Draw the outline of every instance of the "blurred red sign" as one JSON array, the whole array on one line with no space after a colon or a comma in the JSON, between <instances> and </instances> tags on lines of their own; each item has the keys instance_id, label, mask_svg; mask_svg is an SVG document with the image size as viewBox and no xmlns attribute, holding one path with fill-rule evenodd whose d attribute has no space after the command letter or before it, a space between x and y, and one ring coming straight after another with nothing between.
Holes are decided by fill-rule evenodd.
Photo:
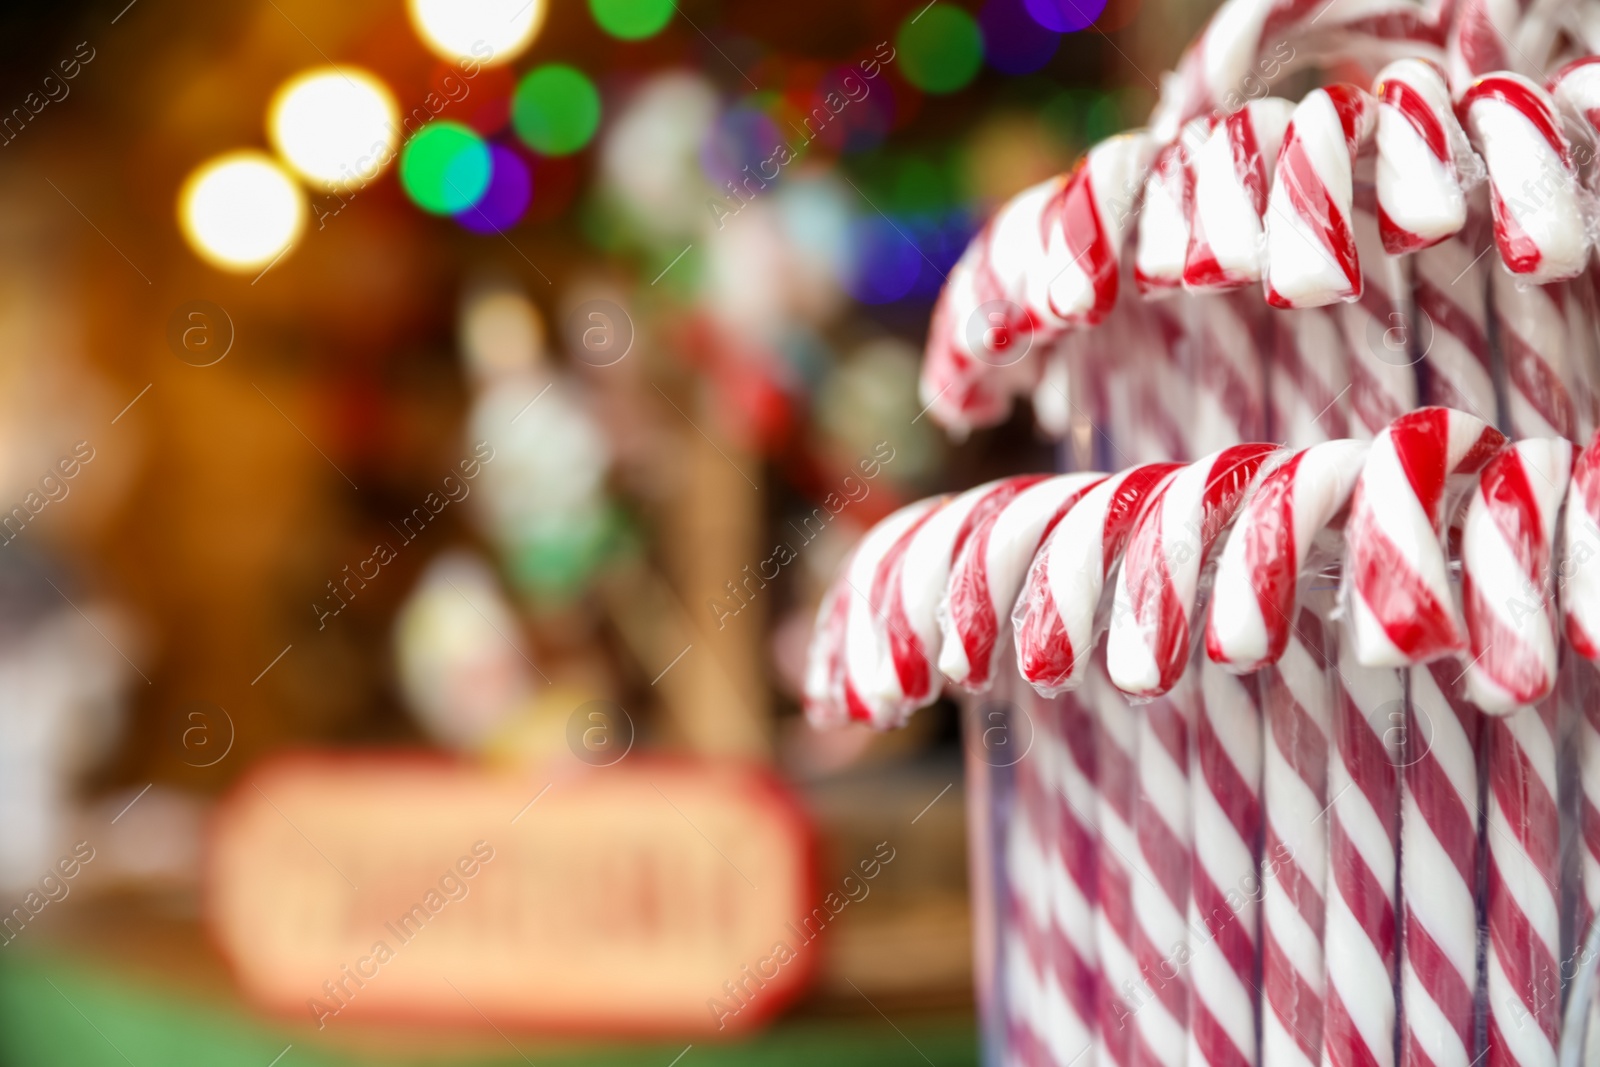
<instances>
[{"instance_id":1,"label":"blurred red sign","mask_svg":"<svg viewBox=\"0 0 1600 1067\"><path fill-rule=\"evenodd\" d=\"M507 1024L560 1032L686 1034L747 1030L795 999L814 969L816 946L800 947L790 925L814 906L811 830L791 795L767 772L746 766L639 758L544 779L496 773L427 758L306 755L272 761L247 776L218 810L207 865L207 916L212 931L247 994L266 1008L330 1028L351 1017ZM783 965L754 982L744 973L751 960L773 959L783 943ZM737 983L746 1009L731 1014L707 1008L727 1001L729 980Z\"/></svg>"}]
</instances>

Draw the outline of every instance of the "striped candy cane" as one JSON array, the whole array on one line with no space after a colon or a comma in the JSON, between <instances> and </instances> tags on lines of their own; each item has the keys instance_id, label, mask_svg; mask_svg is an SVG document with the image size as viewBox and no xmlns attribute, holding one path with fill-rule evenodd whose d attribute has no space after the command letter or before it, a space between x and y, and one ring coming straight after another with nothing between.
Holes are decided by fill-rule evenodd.
<instances>
[{"instance_id":1,"label":"striped candy cane","mask_svg":"<svg viewBox=\"0 0 1600 1067\"><path fill-rule=\"evenodd\" d=\"M1133 274L1140 293L1150 297L1178 290L1183 280L1185 258L1189 244L1193 194L1193 159L1207 135L1210 123L1205 119L1197 119L1185 125L1178 137L1157 151L1144 185L1138 238L1134 256Z\"/></svg>"},{"instance_id":2,"label":"striped candy cane","mask_svg":"<svg viewBox=\"0 0 1600 1067\"><path fill-rule=\"evenodd\" d=\"M1261 719L1251 681L1239 678L1202 659L1198 664L1202 707L1196 716L1190 772L1194 845L1189 910L1189 931L1196 938L1189 961L1192 996L1190 1007L1190 1064L1217 1067L1258 1062L1256 983L1258 902L1261 889L1257 850L1261 825L1260 786L1262 771Z\"/></svg>"},{"instance_id":3,"label":"striped candy cane","mask_svg":"<svg viewBox=\"0 0 1600 1067\"><path fill-rule=\"evenodd\" d=\"M1084 494L1105 478L1098 474L1068 474L1026 484L1013 478L1016 491L1004 500L992 494L981 508L973 508L958 539L956 559L942 588L945 596L940 609L939 669L945 677L973 693L989 687L1004 650L1002 622L1006 622L1028 568L1041 541ZM931 588L939 576L934 570L910 576Z\"/></svg>"},{"instance_id":4,"label":"striped candy cane","mask_svg":"<svg viewBox=\"0 0 1600 1067\"><path fill-rule=\"evenodd\" d=\"M1342 596L1348 608L1348 625L1357 661L1368 666L1406 666L1466 648L1466 627L1453 601L1445 553L1440 540L1446 482L1451 475L1475 473L1502 447L1505 437L1476 417L1446 408L1423 408L1398 418L1375 438L1352 496L1346 530L1347 551L1342 580Z\"/></svg>"},{"instance_id":5,"label":"striped candy cane","mask_svg":"<svg viewBox=\"0 0 1600 1067\"><path fill-rule=\"evenodd\" d=\"M1440 661L1411 670L1411 703L1405 736L1401 831L1404 960L1401 979L1402 1063L1407 1067L1469 1067L1475 1058L1474 997L1477 986L1478 925L1476 903L1479 814L1477 756L1481 720L1477 709L1459 696L1459 665L1453 661Z\"/></svg>"},{"instance_id":6,"label":"striped candy cane","mask_svg":"<svg viewBox=\"0 0 1600 1067\"><path fill-rule=\"evenodd\" d=\"M1504 72L1478 77L1466 88L1458 106L1473 144L1488 169L1496 242L1506 267L1525 281L1543 284L1576 276L1587 262L1588 243L1570 151L1554 112L1554 103L1544 89L1519 75Z\"/></svg>"},{"instance_id":7,"label":"striped candy cane","mask_svg":"<svg viewBox=\"0 0 1600 1067\"><path fill-rule=\"evenodd\" d=\"M1457 121L1442 69L1425 59L1407 58L1392 63L1379 73L1373 92L1378 100L1376 182L1377 213L1383 249L1390 255L1408 254L1430 246L1458 232L1466 222L1466 202L1456 167L1456 152L1466 148L1466 138Z\"/></svg>"},{"instance_id":8,"label":"striped candy cane","mask_svg":"<svg viewBox=\"0 0 1600 1067\"><path fill-rule=\"evenodd\" d=\"M1241 513L1234 532L1219 556L1206 632L1206 649L1211 659L1241 672L1280 658L1292 635L1298 577L1317 533L1344 507L1351 494L1369 449L1364 443L1344 439L1316 445L1294 454L1264 476L1260 485Z\"/></svg>"},{"instance_id":9,"label":"striped candy cane","mask_svg":"<svg viewBox=\"0 0 1600 1067\"><path fill-rule=\"evenodd\" d=\"M1013 619L1018 668L1022 677L1042 692L1058 692L1078 687L1086 676L1095 639L1095 620L1106 578L1120 559L1132 528L1156 488L1180 468L1178 464L1146 464L1112 476L1088 492L1058 523L1032 562Z\"/></svg>"},{"instance_id":10,"label":"striped candy cane","mask_svg":"<svg viewBox=\"0 0 1600 1067\"><path fill-rule=\"evenodd\" d=\"M1262 1063L1283 1067L1317 1067L1321 1064L1325 986L1323 942L1328 855L1327 786L1331 693L1326 674L1326 648L1321 619L1314 611L1300 609L1281 657L1258 675L1266 726L1262 794L1265 799L1265 836L1263 862Z\"/></svg>"},{"instance_id":11,"label":"striped candy cane","mask_svg":"<svg viewBox=\"0 0 1600 1067\"><path fill-rule=\"evenodd\" d=\"M1350 390L1342 331L1335 309L1310 308L1298 311L1270 310L1268 437L1283 440L1288 447L1297 449L1328 440L1346 437L1349 433L1348 396Z\"/></svg>"},{"instance_id":12,"label":"striped candy cane","mask_svg":"<svg viewBox=\"0 0 1600 1067\"><path fill-rule=\"evenodd\" d=\"M1262 268L1263 217L1279 151L1294 105L1281 97L1252 101L1216 124L1192 159L1193 191L1182 274L1183 285L1192 290L1223 290L1253 285L1260 280Z\"/></svg>"},{"instance_id":13,"label":"striped candy cane","mask_svg":"<svg viewBox=\"0 0 1600 1067\"><path fill-rule=\"evenodd\" d=\"M1375 100L1359 88L1344 83L1311 91L1295 109L1280 152L1266 216L1266 300L1276 308L1317 307L1361 296L1362 276L1351 225L1354 157L1362 144L1370 137L1376 122Z\"/></svg>"},{"instance_id":14,"label":"striped candy cane","mask_svg":"<svg viewBox=\"0 0 1600 1067\"><path fill-rule=\"evenodd\" d=\"M1103 977L1098 1000L1097 1063L1126 1067L1134 1063L1136 994L1142 983L1134 948L1136 935L1132 893L1137 872L1129 865L1140 852L1134 829L1135 798L1137 794L1136 751L1137 717L1103 672L1103 663L1089 672L1082 693L1094 711L1098 729L1096 818L1101 844L1097 855L1096 942Z\"/></svg>"},{"instance_id":15,"label":"striped candy cane","mask_svg":"<svg viewBox=\"0 0 1600 1067\"><path fill-rule=\"evenodd\" d=\"M1116 585L1107 649L1108 671L1119 688L1134 695L1156 695L1170 690L1186 667L1189 655L1190 621L1202 567L1211 547L1277 448L1271 445L1253 444L1228 447L1180 470L1159 488L1133 528Z\"/></svg>"},{"instance_id":16,"label":"striped candy cane","mask_svg":"<svg viewBox=\"0 0 1600 1067\"><path fill-rule=\"evenodd\" d=\"M1504 714L1542 700L1554 687L1557 667L1556 626L1553 591L1548 589L1557 515L1567 488L1572 460L1572 445L1565 440L1544 438L1519 441L1487 463L1468 508L1462 540L1462 582L1466 620L1473 657L1466 673L1467 694L1478 707L1493 714Z\"/></svg>"}]
</instances>

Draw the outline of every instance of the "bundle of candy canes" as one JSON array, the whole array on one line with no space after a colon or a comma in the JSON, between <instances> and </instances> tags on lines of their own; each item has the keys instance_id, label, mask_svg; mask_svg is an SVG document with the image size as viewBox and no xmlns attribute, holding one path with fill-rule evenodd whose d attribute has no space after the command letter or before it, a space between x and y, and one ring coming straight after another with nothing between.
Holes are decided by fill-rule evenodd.
<instances>
[{"instance_id":1,"label":"bundle of candy canes","mask_svg":"<svg viewBox=\"0 0 1600 1067\"><path fill-rule=\"evenodd\" d=\"M1007 418L1014 397L1028 394L1041 424L1119 472L1019 476L903 507L864 535L822 603L808 666L805 709L814 722L896 726L947 691L965 695L977 888L992 910L979 960L990 1059L1001 1063L1424 1067L1600 1063L1600 1044L1583 1045L1600 941L1600 433L1597 233L1600 7L1580 2L1227 0L1166 82L1149 127L1096 145L1075 170L1017 194L980 232L950 274L931 321L922 385L926 411L957 434ZM1273 82L1322 70L1363 82L1325 80L1297 103L1267 95Z\"/></svg>"}]
</instances>

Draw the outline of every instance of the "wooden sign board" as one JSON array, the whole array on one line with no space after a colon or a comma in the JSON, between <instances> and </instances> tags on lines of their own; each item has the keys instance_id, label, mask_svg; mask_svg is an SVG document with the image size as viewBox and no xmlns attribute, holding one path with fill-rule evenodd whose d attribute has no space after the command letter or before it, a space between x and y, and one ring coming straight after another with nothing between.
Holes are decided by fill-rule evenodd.
<instances>
[{"instance_id":1,"label":"wooden sign board","mask_svg":"<svg viewBox=\"0 0 1600 1067\"><path fill-rule=\"evenodd\" d=\"M768 773L745 765L642 759L545 778L502 774L423 757L305 755L280 759L255 769L230 793L215 818L207 864L207 923L249 997L268 1009L330 1028L351 1017L504 1024L563 1033L725 1034L748 1030L794 1000L815 969L819 948L803 934L815 900L812 833L793 797Z\"/></svg>"}]
</instances>

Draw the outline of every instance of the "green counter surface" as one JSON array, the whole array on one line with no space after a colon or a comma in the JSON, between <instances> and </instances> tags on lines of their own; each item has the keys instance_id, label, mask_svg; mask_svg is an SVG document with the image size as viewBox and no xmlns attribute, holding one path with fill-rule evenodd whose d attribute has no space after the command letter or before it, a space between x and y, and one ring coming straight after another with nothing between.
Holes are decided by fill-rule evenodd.
<instances>
[{"instance_id":1,"label":"green counter surface","mask_svg":"<svg viewBox=\"0 0 1600 1067\"><path fill-rule=\"evenodd\" d=\"M791 1016L752 1038L726 1043L578 1043L486 1028L448 1032L404 1028L346 1027L339 1035L275 1021L249 1012L227 988L213 997L95 961L50 952L0 956L0 1066L17 1067L352 1067L382 1064L404 1067L507 1067L530 1063L542 1067L687 1067L841 1065L964 1067L978 1063L975 1025L969 1013L949 1012L934 1016L895 1011L890 1017L874 1012L855 1018Z\"/></svg>"}]
</instances>

